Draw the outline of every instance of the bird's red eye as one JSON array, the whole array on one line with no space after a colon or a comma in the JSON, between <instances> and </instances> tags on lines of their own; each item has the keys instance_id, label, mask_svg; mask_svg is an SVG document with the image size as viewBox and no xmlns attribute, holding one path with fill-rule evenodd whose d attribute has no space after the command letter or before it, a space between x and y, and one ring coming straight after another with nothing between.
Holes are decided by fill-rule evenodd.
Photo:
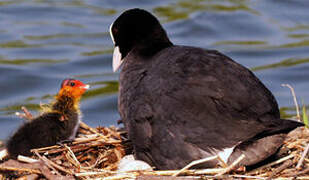
<instances>
[{"instance_id":1,"label":"bird's red eye","mask_svg":"<svg viewBox=\"0 0 309 180\"><path fill-rule=\"evenodd\" d=\"M71 81L70 86L74 87L72 86L75 86L75 84L76 83L72 82Z\"/></svg>"},{"instance_id":2,"label":"bird's red eye","mask_svg":"<svg viewBox=\"0 0 309 180\"><path fill-rule=\"evenodd\" d=\"M113 28L112 32L113 30L113 34L114 34L118 33L118 29L117 28Z\"/></svg>"}]
</instances>

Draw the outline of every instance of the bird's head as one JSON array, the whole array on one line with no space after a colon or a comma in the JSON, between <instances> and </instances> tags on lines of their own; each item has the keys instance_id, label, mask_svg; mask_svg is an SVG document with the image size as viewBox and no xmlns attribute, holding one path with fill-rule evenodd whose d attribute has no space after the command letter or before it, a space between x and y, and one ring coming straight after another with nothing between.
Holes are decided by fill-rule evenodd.
<instances>
[{"instance_id":1,"label":"bird's head","mask_svg":"<svg viewBox=\"0 0 309 180\"><path fill-rule=\"evenodd\" d=\"M131 9L124 12L111 24L110 29L110 34L113 41L115 47L113 55L113 70L117 71L121 65L124 59L128 54L131 50L136 49L142 55L152 55L164 48L172 45L165 31L159 22L157 18L150 13L146 11L141 9L135 8L136 9Z\"/></svg>"},{"instance_id":2,"label":"bird's head","mask_svg":"<svg viewBox=\"0 0 309 180\"><path fill-rule=\"evenodd\" d=\"M80 98L90 86L78 80L72 79L66 79L62 81L61 88L58 94L58 96L63 96L63 95L71 97L74 99L80 99Z\"/></svg>"}]
</instances>

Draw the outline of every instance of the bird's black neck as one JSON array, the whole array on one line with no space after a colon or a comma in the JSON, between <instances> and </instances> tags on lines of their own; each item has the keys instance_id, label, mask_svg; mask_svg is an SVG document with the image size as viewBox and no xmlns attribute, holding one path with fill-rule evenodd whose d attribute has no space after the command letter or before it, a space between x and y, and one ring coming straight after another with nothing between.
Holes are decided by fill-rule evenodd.
<instances>
[{"instance_id":1,"label":"bird's black neck","mask_svg":"<svg viewBox=\"0 0 309 180\"><path fill-rule=\"evenodd\" d=\"M140 55L145 56L147 57L152 56L164 49L173 45L171 42L143 42L145 43L141 45L136 47L133 51L134 53L136 52Z\"/></svg>"}]
</instances>

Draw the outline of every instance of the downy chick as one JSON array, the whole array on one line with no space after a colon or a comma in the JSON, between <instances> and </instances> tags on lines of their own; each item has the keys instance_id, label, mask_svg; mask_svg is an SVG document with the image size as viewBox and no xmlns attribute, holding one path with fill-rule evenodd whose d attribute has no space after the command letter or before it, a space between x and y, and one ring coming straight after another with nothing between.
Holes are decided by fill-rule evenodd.
<instances>
[{"instance_id":1,"label":"downy chick","mask_svg":"<svg viewBox=\"0 0 309 180\"><path fill-rule=\"evenodd\" d=\"M84 85L81 81L72 79L64 79L61 85L61 88L58 94L55 98L55 102L51 103L51 108L46 112L30 121L23 124L7 142L6 146L8 153L11 158L17 158L18 155L31 155L30 150L34 148L38 148L53 145L62 141L67 140L72 140L75 138L77 131L79 127L80 119L81 114L79 108L79 103L82 95L89 87L89 85Z\"/></svg>"}]
</instances>

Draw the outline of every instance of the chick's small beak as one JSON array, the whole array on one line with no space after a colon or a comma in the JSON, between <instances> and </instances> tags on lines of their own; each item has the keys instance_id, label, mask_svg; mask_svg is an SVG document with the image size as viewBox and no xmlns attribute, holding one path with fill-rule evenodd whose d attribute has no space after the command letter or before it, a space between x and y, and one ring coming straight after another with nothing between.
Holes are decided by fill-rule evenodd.
<instances>
[{"instance_id":1,"label":"chick's small beak","mask_svg":"<svg viewBox=\"0 0 309 180\"><path fill-rule=\"evenodd\" d=\"M83 86L81 87L86 90L90 88L90 85L87 84Z\"/></svg>"}]
</instances>

